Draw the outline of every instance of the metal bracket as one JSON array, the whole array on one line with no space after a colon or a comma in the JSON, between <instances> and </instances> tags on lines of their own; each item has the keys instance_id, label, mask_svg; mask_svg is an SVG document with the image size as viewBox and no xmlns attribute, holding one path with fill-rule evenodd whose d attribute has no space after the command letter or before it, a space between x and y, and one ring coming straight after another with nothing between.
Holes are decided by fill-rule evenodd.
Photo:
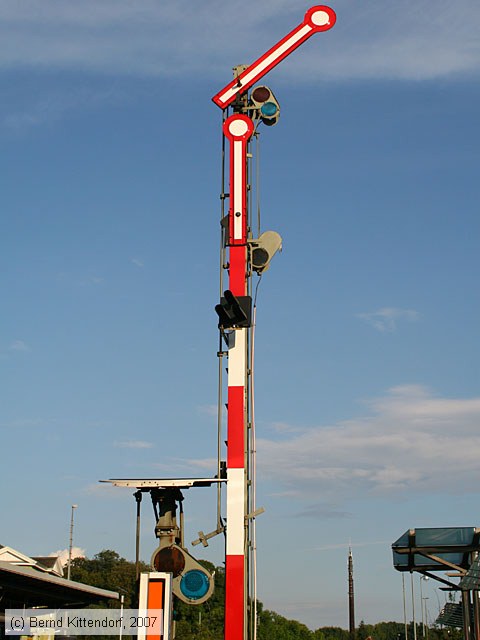
<instances>
[{"instance_id":1,"label":"metal bracket","mask_svg":"<svg viewBox=\"0 0 480 640\"><path fill-rule=\"evenodd\" d=\"M199 538L190 543L195 546L201 543L204 547L208 547L208 540L224 532L226 527L221 527L205 535L203 531L199 531L198 534Z\"/></svg>"},{"instance_id":2,"label":"metal bracket","mask_svg":"<svg viewBox=\"0 0 480 640\"><path fill-rule=\"evenodd\" d=\"M423 556L447 567L449 567L459 572L461 576L465 575L467 572L467 570L436 555L432 553L423 553L419 550L419 555Z\"/></svg>"},{"instance_id":3,"label":"metal bracket","mask_svg":"<svg viewBox=\"0 0 480 640\"><path fill-rule=\"evenodd\" d=\"M254 511L245 515L245 520L253 519L259 515L260 515L265 512L265 508L263 507L259 507Z\"/></svg>"}]
</instances>

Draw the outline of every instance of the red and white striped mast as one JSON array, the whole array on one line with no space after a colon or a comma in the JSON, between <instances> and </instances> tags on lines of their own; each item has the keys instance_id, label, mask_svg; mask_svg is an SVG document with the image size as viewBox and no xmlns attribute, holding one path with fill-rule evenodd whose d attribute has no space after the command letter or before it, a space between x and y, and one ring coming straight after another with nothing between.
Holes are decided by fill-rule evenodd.
<instances>
[{"instance_id":1,"label":"red and white striped mast","mask_svg":"<svg viewBox=\"0 0 480 640\"><path fill-rule=\"evenodd\" d=\"M246 640L248 636L247 611L249 597L255 598L257 594L249 594L248 568L247 564L249 537L248 490L249 477L248 462L251 456L248 437L248 409L250 405L248 375L248 347L251 325L247 304L238 304L248 296L252 267L248 247L250 226L249 222L247 172L247 156L250 140L256 126L248 114L246 94L250 88L312 35L332 28L336 20L335 12L329 6L319 5L311 8L306 12L303 22L249 66L212 98L213 102L224 111L233 104L233 113L223 121L223 133L229 143L229 203L226 242L228 257L229 288L225 294L224 304L236 307L242 307L245 314L242 321L229 326L228 343L228 413L227 417L226 506L225 640ZM222 303L218 309L222 331Z\"/></svg>"},{"instance_id":2,"label":"red and white striped mast","mask_svg":"<svg viewBox=\"0 0 480 640\"><path fill-rule=\"evenodd\" d=\"M246 465L247 455L247 404L248 400L247 363L248 356L247 336L248 328L236 328L229 338L228 361L228 404L227 433L226 566L225 638L243 640L246 623L246 608L247 590L245 553L246 549L247 481ZM228 216L229 276L229 289L237 298L247 296L247 218L247 146L254 129L253 120L242 114L234 114L224 121L223 131L230 144L230 203Z\"/></svg>"}]
</instances>

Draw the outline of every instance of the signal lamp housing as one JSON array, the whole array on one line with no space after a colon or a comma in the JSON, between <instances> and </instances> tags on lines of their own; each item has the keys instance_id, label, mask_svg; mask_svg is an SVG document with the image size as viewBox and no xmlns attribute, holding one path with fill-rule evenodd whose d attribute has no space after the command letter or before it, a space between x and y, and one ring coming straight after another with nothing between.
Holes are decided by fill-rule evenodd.
<instances>
[{"instance_id":1,"label":"signal lamp housing","mask_svg":"<svg viewBox=\"0 0 480 640\"><path fill-rule=\"evenodd\" d=\"M251 314L252 300L250 296L235 296L230 290L226 290L221 298L220 303L214 307L219 317L219 321L218 325L219 329L226 329L238 327L242 328L251 326Z\"/></svg>"},{"instance_id":2,"label":"signal lamp housing","mask_svg":"<svg viewBox=\"0 0 480 640\"><path fill-rule=\"evenodd\" d=\"M174 595L187 604L197 605L201 604L210 598L213 593L214 587L214 581L212 575L194 558L184 548L174 544L168 547L159 548L152 554L151 565L156 571L160 571L172 573L172 590Z\"/></svg>"},{"instance_id":3,"label":"signal lamp housing","mask_svg":"<svg viewBox=\"0 0 480 640\"><path fill-rule=\"evenodd\" d=\"M264 85L259 85L252 90L250 97L251 106L256 110L257 119L259 119L268 126L274 126L278 121L280 113L280 106L271 89Z\"/></svg>"}]
</instances>

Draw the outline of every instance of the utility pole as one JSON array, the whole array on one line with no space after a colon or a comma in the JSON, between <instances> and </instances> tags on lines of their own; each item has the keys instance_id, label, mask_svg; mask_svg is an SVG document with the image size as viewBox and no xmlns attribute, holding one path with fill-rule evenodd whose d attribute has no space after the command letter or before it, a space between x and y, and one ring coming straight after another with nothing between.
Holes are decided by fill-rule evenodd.
<instances>
[{"instance_id":1,"label":"utility pole","mask_svg":"<svg viewBox=\"0 0 480 640\"><path fill-rule=\"evenodd\" d=\"M73 540L74 518L74 510L79 506L75 504L71 506L70 532L69 541L69 548L67 568L67 579L70 580L71 574L72 551L73 549Z\"/></svg>"},{"instance_id":2,"label":"utility pole","mask_svg":"<svg viewBox=\"0 0 480 640\"><path fill-rule=\"evenodd\" d=\"M424 580L429 580L428 576L420 575L419 579L420 589L421 616L422 628L422 637L425 638L426 634L426 626L427 622L426 618L425 603L426 598L424 598L422 584Z\"/></svg>"},{"instance_id":3,"label":"utility pole","mask_svg":"<svg viewBox=\"0 0 480 640\"><path fill-rule=\"evenodd\" d=\"M354 589L353 566L353 559L352 550L350 546L349 550L348 561L348 578L349 614L349 636L350 640L355 640L355 623L354 600Z\"/></svg>"},{"instance_id":4,"label":"utility pole","mask_svg":"<svg viewBox=\"0 0 480 640\"><path fill-rule=\"evenodd\" d=\"M138 489L134 494L136 502L136 524L135 547L135 570L136 580L138 583L140 576L140 538L141 516L141 511L142 491Z\"/></svg>"},{"instance_id":5,"label":"utility pole","mask_svg":"<svg viewBox=\"0 0 480 640\"><path fill-rule=\"evenodd\" d=\"M267 87L259 86L248 94L250 88L312 35L332 28L336 20L335 12L329 7L321 5L310 8L306 13L303 22L248 67L238 68L235 78L211 99L224 111L223 134L229 145L229 202L228 213L222 221L225 257L224 268L228 270L229 285L216 309L219 316L219 329L228 349L228 370L226 492L225 640L245 640L248 636L248 608L256 598L256 593L250 593L249 550L252 545L250 529L252 520L258 513L251 500L256 491L252 484L252 452L250 444L251 378L252 311L251 286L252 269L260 274L267 268L270 257L267 250L267 263L256 269L252 259L255 249L265 250L260 238L256 241L251 239L251 226L248 205L248 162L250 141L259 123L277 115L278 104ZM274 235L269 236L277 250L281 245L281 238L274 232L266 232ZM256 620L255 619L250 639L256 640ZM230 106L234 113L227 114Z\"/></svg>"}]
</instances>

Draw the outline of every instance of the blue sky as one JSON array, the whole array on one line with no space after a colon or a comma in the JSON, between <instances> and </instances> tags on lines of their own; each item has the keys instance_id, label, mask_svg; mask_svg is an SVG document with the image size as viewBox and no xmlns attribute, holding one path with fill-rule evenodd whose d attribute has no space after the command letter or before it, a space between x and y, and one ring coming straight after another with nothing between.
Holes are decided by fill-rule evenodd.
<instances>
[{"instance_id":1,"label":"blue sky","mask_svg":"<svg viewBox=\"0 0 480 640\"><path fill-rule=\"evenodd\" d=\"M267 509L258 520L259 597L267 607L316 627L334 624L347 627L346 551L351 540L355 564L357 621L403 620L401 577L392 568L390 545L409 527L478 526L479 425L478 268L480 5L470 0L380 3L337 0L337 23L331 32L316 35L267 77L282 107L280 123L261 134L262 226L282 233L285 248L264 277L259 290L256 339L256 406L259 474L258 503ZM134 558L134 501L130 492L98 484L100 478L213 475L216 444L217 328L213 308L218 298L218 273L221 112L209 99L231 79L231 66L253 61L300 22L308 6L294 0L236 4L230 0L194 2L29 0L21 3L0 0L0 91L2 255L0 358L2 373L2 543L36 556L67 547L70 505L76 503L75 544L90 556L107 547ZM186 493L187 541L215 527L215 492L192 489ZM155 546L153 515L145 501L141 553L147 560ZM431 620L445 596L426 585ZM221 563L223 549L219 538L200 555Z\"/></svg>"}]
</instances>

